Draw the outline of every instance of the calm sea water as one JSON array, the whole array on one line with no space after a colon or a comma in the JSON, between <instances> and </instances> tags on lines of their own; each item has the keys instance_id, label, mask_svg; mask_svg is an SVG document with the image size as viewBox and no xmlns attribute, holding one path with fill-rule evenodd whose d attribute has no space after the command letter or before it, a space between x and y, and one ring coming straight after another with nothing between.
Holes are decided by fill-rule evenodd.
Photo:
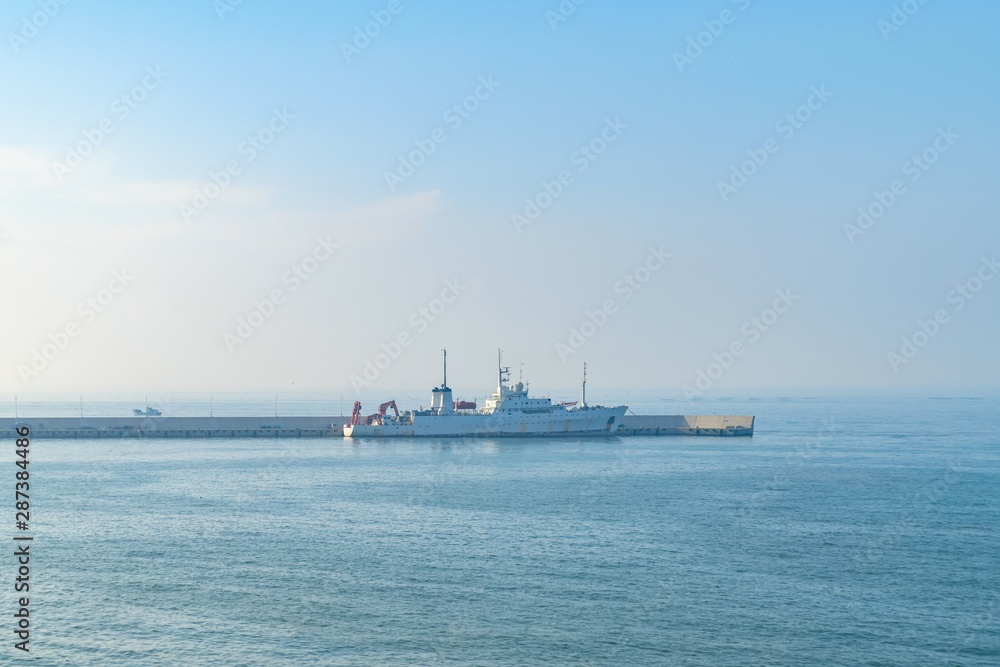
<instances>
[{"instance_id":1,"label":"calm sea water","mask_svg":"<svg viewBox=\"0 0 1000 667\"><path fill-rule=\"evenodd\" d=\"M999 665L1000 646L1000 401L994 400L794 400L702 402L694 412L758 415L753 439L658 437L603 440L138 440L36 441L31 462L33 554L31 663L42 665L666 664L671 665ZM659 412L693 412L666 404Z\"/></svg>"}]
</instances>

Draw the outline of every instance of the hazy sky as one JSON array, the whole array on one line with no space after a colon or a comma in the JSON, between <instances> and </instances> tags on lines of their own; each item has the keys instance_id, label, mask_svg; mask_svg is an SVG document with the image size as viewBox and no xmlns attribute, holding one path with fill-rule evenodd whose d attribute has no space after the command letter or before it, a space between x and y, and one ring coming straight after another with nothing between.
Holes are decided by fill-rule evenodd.
<instances>
[{"instance_id":1,"label":"hazy sky","mask_svg":"<svg viewBox=\"0 0 1000 667\"><path fill-rule=\"evenodd\" d=\"M21 395L100 390L331 390L380 399L440 382L440 348L449 349L449 383L461 395L485 394L493 385L498 346L541 392L574 388L586 360L593 386L711 394L752 390L995 390L999 384L1000 279L991 280L1000 248L997 214L999 4L994 2L716 1L708 3L382 0L347 3L184 0L159 3L8 0L0 20L0 270L3 326L0 330L0 390Z\"/></svg>"}]
</instances>

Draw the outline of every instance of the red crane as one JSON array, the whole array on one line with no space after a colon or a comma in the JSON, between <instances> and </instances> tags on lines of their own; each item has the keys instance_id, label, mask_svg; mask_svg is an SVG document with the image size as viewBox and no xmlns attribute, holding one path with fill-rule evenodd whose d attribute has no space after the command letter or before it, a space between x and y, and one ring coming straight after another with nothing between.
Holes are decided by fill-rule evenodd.
<instances>
[{"instance_id":1,"label":"red crane","mask_svg":"<svg viewBox=\"0 0 1000 667\"><path fill-rule=\"evenodd\" d=\"M368 425L384 425L384 417L386 416L388 408L392 408L397 418L400 414L394 399L380 405L378 413L366 416L363 422ZM360 401L356 401L352 412L350 425L360 425L362 418Z\"/></svg>"}]
</instances>

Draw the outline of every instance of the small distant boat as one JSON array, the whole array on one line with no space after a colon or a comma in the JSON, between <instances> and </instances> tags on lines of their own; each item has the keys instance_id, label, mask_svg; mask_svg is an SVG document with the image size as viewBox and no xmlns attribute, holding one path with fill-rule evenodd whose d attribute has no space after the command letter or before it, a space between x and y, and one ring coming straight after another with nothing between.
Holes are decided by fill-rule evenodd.
<instances>
[{"instance_id":1,"label":"small distant boat","mask_svg":"<svg viewBox=\"0 0 1000 667\"><path fill-rule=\"evenodd\" d=\"M161 411L151 407L147 406L145 410L133 409L133 414L136 416L142 416L146 417L151 416L158 416L163 415Z\"/></svg>"}]
</instances>

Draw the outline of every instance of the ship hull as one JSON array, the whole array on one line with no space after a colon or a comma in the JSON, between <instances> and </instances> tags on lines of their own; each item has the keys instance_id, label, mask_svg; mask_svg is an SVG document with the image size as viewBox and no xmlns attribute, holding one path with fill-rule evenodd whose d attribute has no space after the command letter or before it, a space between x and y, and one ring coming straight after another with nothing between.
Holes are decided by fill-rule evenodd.
<instances>
[{"instance_id":1,"label":"ship hull","mask_svg":"<svg viewBox=\"0 0 1000 667\"><path fill-rule=\"evenodd\" d=\"M559 414L545 413L529 413L518 411L504 411L491 414L462 414L414 416L411 424L388 421L383 425L372 424L346 425L344 429L344 437L499 437L609 435L616 431L626 410L626 406L615 407L565 411Z\"/></svg>"}]
</instances>

